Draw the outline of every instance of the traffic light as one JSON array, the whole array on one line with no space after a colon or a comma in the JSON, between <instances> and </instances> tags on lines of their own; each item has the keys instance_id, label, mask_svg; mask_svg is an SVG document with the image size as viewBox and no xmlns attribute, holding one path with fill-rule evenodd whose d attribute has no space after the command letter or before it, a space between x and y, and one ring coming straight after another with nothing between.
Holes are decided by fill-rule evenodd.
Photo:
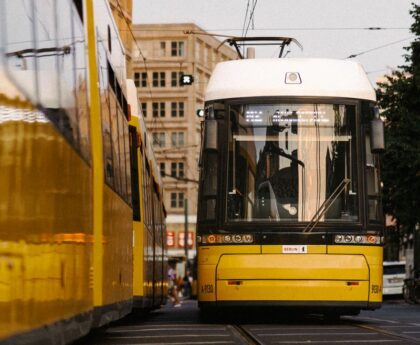
<instances>
[{"instance_id":1,"label":"traffic light","mask_svg":"<svg viewBox=\"0 0 420 345\"><path fill-rule=\"evenodd\" d=\"M191 85L194 81L194 77L192 75L186 74L182 74L180 78L180 85L184 86L185 85Z\"/></svg>"}]
</instances>

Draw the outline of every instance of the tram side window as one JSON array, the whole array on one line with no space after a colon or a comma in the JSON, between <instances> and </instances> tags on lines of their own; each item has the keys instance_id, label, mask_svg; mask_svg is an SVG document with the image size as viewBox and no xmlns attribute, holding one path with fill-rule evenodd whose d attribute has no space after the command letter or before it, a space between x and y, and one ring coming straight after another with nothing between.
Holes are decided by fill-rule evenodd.
<instances>
[{"instance_id":1,"label":"tram side window","mask_svg":"<svg viewBox=\"0 0 420 345\"><path fill-rule=\"evenodd\" d=\"M75 90L76 94L78 114L80 130L80 149L82 156L89 160L90 160L90 151L89 128L89 113L87 99L88 90L87 79L86 49L83 24L81 22L79 15L73 11L74 31L74 38L73 45L75 52L75 58L76 86Z\"/></svg>"},{"instance_id":2,"label":"tram side window","mask_svg":"<svg viewBox=\"0 0 420 345\"><path fill-rule=\"evenodd\" d=\"M200 161L202 162L202 177L200 182L201 194L201 198L199 214L202 221L214 221L216 218L216 212L218 189L218 150L213 148L207 148L203 146L202 149L202 156ZM202 146L207 141L206 137L210 134L206 126L206 130L202 142ZM219 110L219 115L223 115L223 112Z\"/></svg>"},{"instance_id":3,"label":"tram side window","mask_svg":"<svg viewBox=\"0 0 420 345\"><path fill-rule=\"evenodd\" d=\"M110 110L109 93L108 85L109 81L107 71L107 57L105 48L102 43L98 43L98 48L99 72L98 70L99 80L99 85L101 109L102 134L103 140L103 148L104 170L105 180L108 185L113 186L114 184L114 169L112 141Z\"/></svg>"},{"instance_id":4,"label":"tram side window","mask_svg":"<svg viewBox=\"0 0 420 345\"><path fill-rule=\"evenodd\" d=\"M127 197L127 183L126 164L125 145L124 134L125 120L121 110L118 106L117 108L118 110L117 115L118 113L118 122L119 128L118 132L119 140L119 147L120 165L121 187L121 194L125 200Z\"/></svg>"},{"instance_id":5,"label":"tram side window","mask_svg":"<svg viewBox=\"0 0 420 345\"><path fill-rule=\"evenodd\" d=\"M124 121L123 129L124 129L123 135L124 141L124 154L125 164L126 186L125 194L126 196L126 200L130 205L132 204L131 179L130 158L130 147L129 128L127 123L128 122ZM125 117L123 116L124 120L125 120Z\"/></svg>"},{"instance_id":6,"label":"tram side window","mask_svg":"<svg viewBox=\"0 0 420 345\"><path fill-rule=\"evenodd\" d=\"M370 133L366 129L365 142L365 147L366 163L365 167L366 175L366 183L368 202L368 217L369 221L379 221L381 209L380 204L380 195L379 168L379 158L377 154L372 154L371 150L370 141Z\"/></svg>"},{"instance_id":7,"label":"tram side window","mask_svg":"<svg viewBox=\"0 0 420 345\"><path fill-rule=\"evenodd\" d=\"M145 174L144 193L146 202L144 207L145 211L145 217L146 223L149 229L151 229L152 223L152 213L151 206L152 208L151 191L151 174L149 165L147 161L147 157L145 157L146 162L145 163Z\"/></svg>"},{"instance_id":8,"label":"tram side window","mask_svg":"<svg viewBox=\"0 0 420 345\"><path fill-rule=\"evenodd\" d=\"M45 0L33 1L15 1L9 0L4 3L4 10L1 14L1 19L5 23L7 35L4 40L7 57L6 66L18 85L33 103L43 109L49 119L74 148L88 161L90 161L89 128L89 116L87 104L87 86L85 57L86 49L83 25L72 3L67 0L58 0L54 2Z\"/></svg>"},{"instance_id":9,"label":"tram side window","mask_svg":"<svg viewBox=\"0 0 420 345\"><path fill-rule=\"evenodd\" d=\"M146 162L147 157L145 155L145 151L143 145L141 148L141 166L142 172L141 176L142 180L141 186L142 184L142 200L143 214L142 212L143 217L143 221L147 226L147 220L148 222L147 215L147 200L148 196L146 190L147 190L146 183L147 179Z\"/></svg>"},{"instance_id":10,"label":"tram side window","mask_svg":"<svg viewBox=\"0 0 420 345\"><path fill-rule=\"evenodd\" d=\"M202 174L204 177L201 182L202 186L202 191L201 196L202 200L201 205L201 220L214 220L216 217L216 210L217 188L217 177L218 173L217 171L218 161L217 152L203 151L203 172Z\"/></svg>"},{"instance_id":11,"label":"tram side window","mask_svg":"<svg viewBox=\"0 0 420 345\"><path fill-rule=\"evenodd\" d=\"M133 220L140 221L141 219L140 204L139 181L138 161L137 150L138 143L137 140L137 133L135 127L129 126L130 146L131 180L132 192L131 197L133 209Z\"/></svg>"},{"instance_id":12,"label":"tram side window","mask_svg":"<svg viewBox=\"0 0 420 345\"><path fill-rule=\"evenodd\" d=\"M111 125L111 130L113 166L114 182L113 186L116 192L121 193L121 185L120 166L120 162L118 132L118 126L117 105L117 101L115 95L111 89L109 89L109 102Z\"/></svg>"},{"instance_id":13,"label":"tram side window","mask_svg":"<svg viewBox=\"0 0 420 345\"><path fill-rule=\"evenodd\" d=\"M60 79L59 90L59 98L61 103L61 107L64 109L67 116L68 130L70 136L72 136L72 140L79 148L80 136L79 122L76 99L76 79L74 62L73 37L73 29L72 16L68 15L62 15L58 21L57 19L58 39L58 47L63 49L70 48L69 53L64 53L58 57L58 74ZM57 0L57 13L71 13L71 4L66 0Z\"/></svg>"},{"instance_id":14,"label":"tram side window","mask_svg":"<svg viewBox=\"0 0 420 345\"><path fill-rule=\"evenodd\" d=\"M147 158L144 153L144 150L142 153L142 168L143 174L142 174L143 196L143 200L144 222L147 227L149 227L149 198L148 187L149 171L147 162Z\"/></svg>"},{"instance_id":15,"label":"tram side window","mask_svg":"<svg viewBox=\"0 0 420 345\"><path fill-rule=\"evenodd\" d=\"M60 108L58 91L59 89L57 63L58 55L61 55L60 48L56 44L55 16L53 4L45 0L39 0L36 4L34 27L37 37L36 41L37 47L35 54L36 58L38 82L38 102L46 109L49 116L54 123L59 127L61 131L68 139L72 140L72 129L69 124L66 116L61 115Z\"/></svg>"}]
</instances>

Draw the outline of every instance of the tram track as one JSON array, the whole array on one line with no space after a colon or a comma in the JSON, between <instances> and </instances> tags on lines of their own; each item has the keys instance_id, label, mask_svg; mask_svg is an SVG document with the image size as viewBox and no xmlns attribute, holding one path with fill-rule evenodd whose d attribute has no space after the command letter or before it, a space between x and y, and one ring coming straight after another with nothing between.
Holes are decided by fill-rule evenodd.
<instances>
[{"instance_id":1,"label":"tram track","mask_svg":"<svg viewBox=\"0 0 420 345\"><path fill-rule=\"evenodd\" d=\"M382 327L370 324L365 324L359 320L345 319L347 318L341 320L337 326L337 330L342 326L350 326L355 328L362 329L370 333L383 336L387 338L386 340L382 340L382 342L394 342L408 344L420 344L420 339L409 335L395 332L386 329ZM266 345L272 343L266 339L260 339L258 334L257 334L244 325L236 324L226 325L236 337L240 339L243 344L252 345ZM314 340L293 341L290 343L305 343L309 341L314 343L321 342L339 342L336 340L330 341L324 340L320 341ZM373 340L373 339L368 342L380 342L380 340ZM280 325L279 330L285 331ZM347 340L346 342L353 342L353 340ZM302 327L302 332L306 328Z\"/></svg>"},{"instance_id":2,"label":"tram track","mask_svg":"<svg viewBox=\"0 0 420 345\"><path fill-rule=\"evenodd\" d=\"M264 343L258 340L258 338L253 334L242 326L240 325L228 325L228 329L229 327L233 333L237 333L235 334L240 338L244 340L244 344L251 345L264 345Z\"/></svg>"},{"instance_id":3,"label":"tram track","mask_svg":"<svg viewBox=\"0 0 420 345\"><path fill-rule=\"evenodd\" d=\"M388 336L393 337L400 340L404 340L420 344L420 342L419 338L416 338L411 336L390 331L376 326L364 324L361 324L360 321L353 321L352 319L349 323L350 325L364 329L382 334Z\"/></svg>"}]
</instances>

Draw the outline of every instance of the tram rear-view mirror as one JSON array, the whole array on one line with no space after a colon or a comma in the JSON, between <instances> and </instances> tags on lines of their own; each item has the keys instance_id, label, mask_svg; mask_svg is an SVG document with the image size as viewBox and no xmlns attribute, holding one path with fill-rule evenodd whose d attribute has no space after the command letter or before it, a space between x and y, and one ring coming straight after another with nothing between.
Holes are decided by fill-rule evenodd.
<instances>
[{"instance_id":1,"label":"tram rear-view mirror","mask_svg":"<svg viewBox=\"0 0 420 345\"><path fill-rule=\"evenodd\" d=\"M205 129L205 143L204 148L207 149L217 150L218 149L217 142L217 130L218 132L217 125L217 120L206 120Z\"/></svg>"},{"instance_id":2,"label":"tram rear-view mirror","mask_svg":"<svg viewBox=\"0 0 420 345\"><path fill-rule=\"evenodd\" d=\"M380 119L379 114L379 112L375 112L375 116L370 125L370 132L371 148L371 152L374 153L381 153L385 151L384 127L384 122Z\"/></svg>"}]
</instances>

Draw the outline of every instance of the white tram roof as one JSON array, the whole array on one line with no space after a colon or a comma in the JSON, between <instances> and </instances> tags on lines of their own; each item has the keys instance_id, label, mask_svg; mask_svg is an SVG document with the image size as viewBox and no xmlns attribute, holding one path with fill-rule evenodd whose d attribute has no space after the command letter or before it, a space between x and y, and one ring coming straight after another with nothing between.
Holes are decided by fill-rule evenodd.
<instances>
[{"instance_id":1,"label":"white tram roof","mask_svg":"<svg viewBox=\"0 0 420 345\"><path fill-rule=\"evenodd\" d=\"M205 101L247 97L282 96L296 97L300 96L309 97L340 97L376 101L375 92L365 72L360 64L354 61L326 59L309 59L305 58L295 59L290 58L262 59L252 59L234 60L219 63L214 70L208 84L205 97ZM287 73L298 73L298 79L293 83L286 83L286 77Z\"/></svg>"}]
</instances>

